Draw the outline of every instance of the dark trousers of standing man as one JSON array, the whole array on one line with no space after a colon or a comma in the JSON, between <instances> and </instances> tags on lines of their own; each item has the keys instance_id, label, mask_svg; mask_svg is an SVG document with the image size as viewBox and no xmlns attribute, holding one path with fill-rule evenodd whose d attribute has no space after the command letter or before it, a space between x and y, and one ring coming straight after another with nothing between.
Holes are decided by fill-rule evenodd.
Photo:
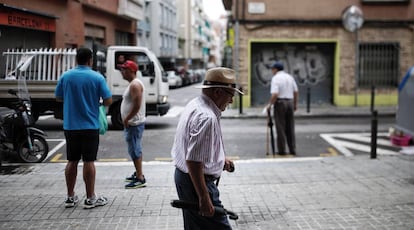
<instances>
[{"instance_id":1,"label":"dark trousers of standing man","mask_svg":"<svg viewBox=\"0 0 414 230\"><path fill-rule=\"evenodd\" d=\"M278 99L274 105L274 116L277 134L277 138L278 154L285 154L286 141L289 148L291 154L295 155L296 153L295 135L294 122L294 108L292 99Z\"/></svg>"}]
</instances>

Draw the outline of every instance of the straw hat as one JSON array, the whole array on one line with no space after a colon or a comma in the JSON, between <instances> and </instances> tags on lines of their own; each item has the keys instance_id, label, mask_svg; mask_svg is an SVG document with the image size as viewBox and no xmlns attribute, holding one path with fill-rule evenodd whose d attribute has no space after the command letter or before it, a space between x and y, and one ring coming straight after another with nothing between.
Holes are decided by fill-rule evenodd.
<instances>
[{"instance_id":1,"label":"straw hat","mask_svg":"<svg viewBox=\"0 0 414 230\"><path fill-rule=\"evenodd\" d=\"M236 75L235 71L231 69L223 67L216 67L209 69L206 73L205 78L202 85L198 86L195 87L198 88L227 88L232 89L239 93L240 94L245 94L239 90L236 85L235 75Z\"/></svg>"}]
</instances>

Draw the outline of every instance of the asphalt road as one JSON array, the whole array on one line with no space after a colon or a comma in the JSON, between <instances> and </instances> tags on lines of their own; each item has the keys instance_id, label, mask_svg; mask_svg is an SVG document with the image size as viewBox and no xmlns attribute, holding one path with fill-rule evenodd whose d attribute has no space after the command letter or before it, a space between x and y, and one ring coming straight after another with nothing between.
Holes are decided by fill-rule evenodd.
<instances>
[{"instance_id":1,"label":"asphalt road","mask_svg":"<svg viewBox=\"0 0 414 230\"><path fill-rule=\"evenodd\" d=\"M343 149L349 150L353 154L366 154L368 157L370 144L367 140L370 130L370 118L345 118L340 118L296 119L297 157L325 157L351 154ZM143 139L144 161L171 161L170 153L180 112L188 101L197 95L200 91L192 86L171 90L170 95L171 110L165 117L148 116ZM221 119L225 148L227 155L235 159L250 159L274 157L293 157L289 155L284 156L272 155L267 125L267 121L263 119ZM50 117L41 117L36 126L46 132L50 150L46 162L65 162L66 156L65 142L62 127L63 122ZM129 161L122 130L113 130L109 124L110 130L100 138L100 148L98 157L100 161ZM390 146L385 132L395 123L394 118L380 118L378 128L379 138L383 144L378 147L384 149L385 153L393 152L398 155L398 147Z\"/></svg>"}]
</instances>

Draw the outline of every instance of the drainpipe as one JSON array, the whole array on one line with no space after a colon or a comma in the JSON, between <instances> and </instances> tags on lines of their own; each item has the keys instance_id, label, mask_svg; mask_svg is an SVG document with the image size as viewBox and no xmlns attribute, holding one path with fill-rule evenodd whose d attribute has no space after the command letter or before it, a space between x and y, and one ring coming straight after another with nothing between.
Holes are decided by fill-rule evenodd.
<instances>
[{"instance_id":1,"label":"drainpipe","mask_svg":"<svg viewBox=\"0 0 414 230\"><path fill-rule=\"evenodd\" d=\"M236 79L240 84L239 69L239 5L239 1L235 1L236 5L236 9L235 26L235 33L234 52L235 71L236 73ZM239 114L242 114L243 112L242 103L239 103ZM243 101L242 100L242 96L243 95L239 94L239 102Z\"/></svg>"}]
</instances>

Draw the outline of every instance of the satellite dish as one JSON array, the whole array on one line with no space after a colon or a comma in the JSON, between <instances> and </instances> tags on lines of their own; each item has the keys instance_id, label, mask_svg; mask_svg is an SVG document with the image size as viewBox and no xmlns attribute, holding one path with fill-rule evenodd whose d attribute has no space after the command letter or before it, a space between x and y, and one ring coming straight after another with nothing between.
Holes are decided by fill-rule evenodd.
<instances>
[{"instance_id":1,"label":"satellite dish","mask_svg":"<svg viewBox=\"0 0 414 230\"><path fill-rule=\"evenodd\" d=\"M354 32L362 27L364 20L362 10L356 6L352 5L345 9L342 15L342 19L343 25L345 29L351 32Z\"/></svg>"}]
</instances>

